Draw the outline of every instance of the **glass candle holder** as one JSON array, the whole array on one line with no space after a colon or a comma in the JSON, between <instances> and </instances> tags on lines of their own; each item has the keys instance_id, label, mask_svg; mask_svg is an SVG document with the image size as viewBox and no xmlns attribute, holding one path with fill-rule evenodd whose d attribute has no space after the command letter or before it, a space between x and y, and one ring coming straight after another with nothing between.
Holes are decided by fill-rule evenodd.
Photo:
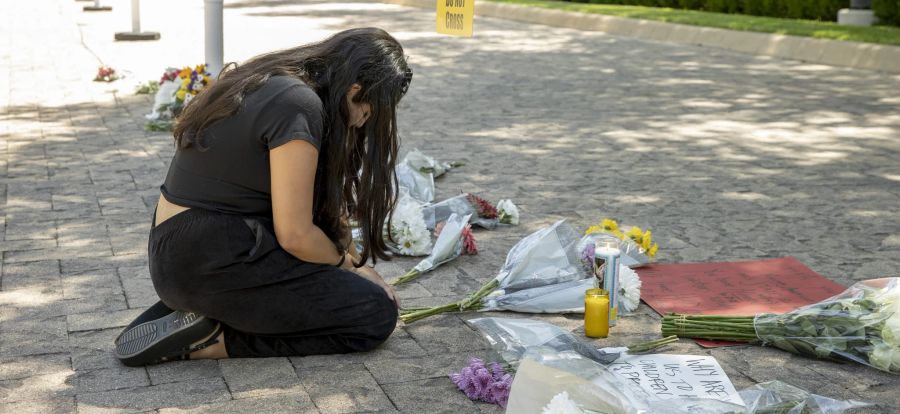
<instances>
[{"instance_id":1,"label":"glass candle holder","mask_svg":"<svg viewBox=\"0 0 900 414\"><path fill-rule=\"evenodd\" d=\"M597 247L595 250L596 257L604 262L604 272L602 288L609 293L609 326L615 326L617 322L618 310L618 291L619 293L618 280L619 260L621 255L621 251L616 244L607 243L603 246Z\"/></svg>"},{"instance_id":2,"label":"glass candle holder","mask_svg":"<svg viewBox=\"0 0 900 414\"><path fill-rule=\"evenodd\" d=\"M604 338L608 336L609 328L609 295L607 290L596 288L592 288L585 291L585 310L584 314L585 334L587 337L598 338Z\"/></svg>"}]
</instances>

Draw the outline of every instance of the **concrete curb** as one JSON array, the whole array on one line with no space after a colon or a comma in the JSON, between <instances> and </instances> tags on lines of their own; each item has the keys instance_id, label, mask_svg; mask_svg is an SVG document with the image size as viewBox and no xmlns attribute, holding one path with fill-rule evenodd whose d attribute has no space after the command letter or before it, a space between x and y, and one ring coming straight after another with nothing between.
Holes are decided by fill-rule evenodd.
<instances>
[{"instance_id":1,"label":"concrete curb","mask_svg":"<svg viewBox=\"0 0 900 414\"><path fill-rule=\"evenodd\" d=\"M900 74L900 47L896 46L822 39L694 26L611 16L546 9L485 1L479 1L475 7L476 15L494 17L523 22L591 31L602 31L611 34L660 41L721 48L750 54L763 55L829 65L871 70ZM379 0L385 3L432 9L436 7L435 0Z\"/></svg>"}]
</instances>

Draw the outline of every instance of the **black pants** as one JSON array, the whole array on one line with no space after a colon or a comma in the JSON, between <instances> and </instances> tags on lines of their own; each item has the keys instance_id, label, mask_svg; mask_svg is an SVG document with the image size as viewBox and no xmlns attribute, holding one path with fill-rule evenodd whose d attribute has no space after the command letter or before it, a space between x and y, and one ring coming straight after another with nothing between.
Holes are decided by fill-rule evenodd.
<instances>
[{"instance_id":1,"label":"black pants","mask_svg":"<svg viewBox=\"0 0 900 414\"><path fill-rule=\"evenodd\" d=\"M155 289L164 304L173 309L195 312L224 324L225 346L230 357L254 357L295 356L363 351L373 349L387 339L395 327L398 315L396 307L381 287L353 273L328 265L311 264L299 260L281 248L276 239L270 219L223 214L195 208L170 218L151 230L149 245L150 272Z\"/></svg>"}]
</instances>

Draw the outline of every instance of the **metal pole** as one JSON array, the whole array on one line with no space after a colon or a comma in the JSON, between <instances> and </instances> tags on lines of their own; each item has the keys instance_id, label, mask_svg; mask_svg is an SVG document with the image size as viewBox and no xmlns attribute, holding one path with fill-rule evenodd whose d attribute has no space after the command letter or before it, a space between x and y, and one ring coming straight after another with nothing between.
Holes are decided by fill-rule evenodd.
<instances>
[{"instance_id":1,"label":"metal pole","mask_svg":"<svg viewBox=\"0 0 900 414\"><path fill-rule=\"evenodd\" d=\"M132 32L120 32L115 34L115 39L121 41L159 40L160 36L159 32L141 32L140 21L140 0L131 0L131 8L132 28Z\"/></svg>"},{"instance_id":2,"label":"metal pole","mask_svg":"<svg viewBox=\"0 0 900 414\"><path fill-rule=\"evenodd\" d=\"M90 6L85 6L83 7L83 11L111 11L113 7L109 6L101 6L100 1L101 0L94 0L94 4Z\"/></svg>"},{"instance_id":3,"label":"metal pole","mask_svg":"<svg viewBox=\"0 0 900 414\"><path fill-rule=\"evenodd\" d=\"M208 71L216 78L224 65L223 18L223 0L204 0L205 20L205 60Z\"/></svg>"},{"instance_id":4,"label":"metal pole","mask_svg":"<svg viewBox=\"0 0 900 414\"><path fill-rule=\"evenodd\" d=\"M141 33L140 24L140 0L132 0L131 3L132 30L132 33Z\"/></svg>"}]
</instances>

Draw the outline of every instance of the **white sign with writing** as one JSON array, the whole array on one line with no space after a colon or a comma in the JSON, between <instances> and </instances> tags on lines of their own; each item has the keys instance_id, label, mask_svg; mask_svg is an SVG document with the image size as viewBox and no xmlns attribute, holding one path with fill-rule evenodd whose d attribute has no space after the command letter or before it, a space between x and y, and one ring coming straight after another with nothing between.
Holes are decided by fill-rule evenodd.
<instances>
[{"instance_id":1,"label":"white sign with writing","mask_svg":"<svg viewBox=\"0 0 900 414\"><path fill-rule=\"evenodd\" d=\"M657 354L625 355L609 365L609 369L616 375L632 384L639 386L649 394L663 400L678 398L703 398L714 399L741 405L745 405L730 380L714 357L705 356Z\"/></svg>"}]
</instances>

